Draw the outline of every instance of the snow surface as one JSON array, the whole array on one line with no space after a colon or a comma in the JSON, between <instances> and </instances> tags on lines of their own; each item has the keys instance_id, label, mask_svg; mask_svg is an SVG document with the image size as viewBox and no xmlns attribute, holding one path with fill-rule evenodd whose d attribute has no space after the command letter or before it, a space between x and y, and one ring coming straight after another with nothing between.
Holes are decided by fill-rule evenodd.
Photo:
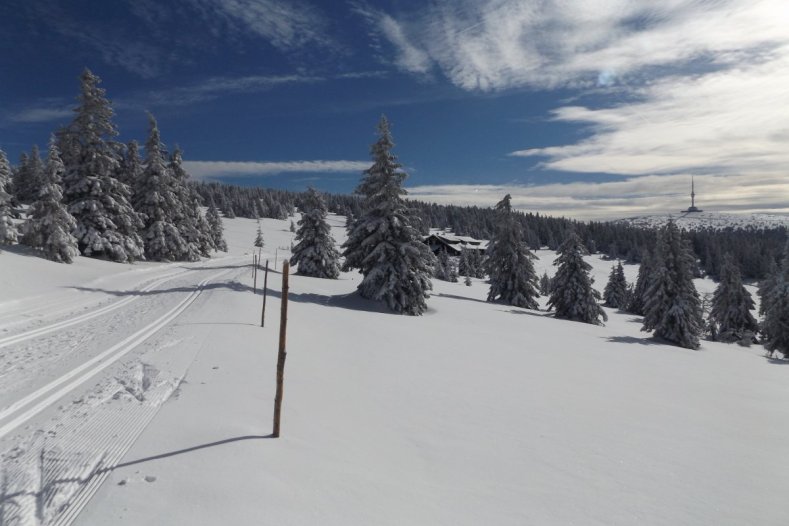
<instances>
[{"instance_id":1,"label":"snow surface","mask_svg":"<svg viewBox=\"0 0 789 526\"><path fill-rule=\"evenodd\" d=\"M622 219L617 222L644 228L656 228L664 225L672 218L681 229L691 231L708 229L717 230L722 230L730 228L736 230L754 230L769 229L781 227L789 227L789 215L761 213L751 213L739 214L709 211L693 212L695 213L680 212L673 214L665 214L642 216Z\"/></svg>"},{"instance_id":2,"label":"snow surface","mask_svg":"<svg viewBox=\"0 0 789 526\"><path fill-rule=\"evenodd\" d=\"M291 275L282 437L269 439L274 392L281 264L290 246L289 221L263 219L264 257L279 264L270 274L265 328L260 327L262 273L254 295L250 264L256 221L224 219L230 254L198 263L121 265L80 258L72 265L59 265L14 251L0 253L0 395L0 448L3 458L0 512L9 524L240 524L560 524L609 525L788 524L789 511L783 491L789 482L789 365L766 359L762 348L703 342L700 352L659 344L640 332L639 318L609 309L605 327L553 319L548 313L486 303L487 284L475 279L471 285L435 281L428 313L419 317L397 316L353 294L360 276L346 273L337 281ZM613 262L591 256L596 287L602 290ZM554 252L539 251L536 271L553 273ZM345 240L344 217L329 215L336 241ZM634 281L638 267L626 265L627 280ZM699 290L711 291L715 284L697 279ZM35 400L13 410L27 396Z\"/></svg>"}]
</instances>

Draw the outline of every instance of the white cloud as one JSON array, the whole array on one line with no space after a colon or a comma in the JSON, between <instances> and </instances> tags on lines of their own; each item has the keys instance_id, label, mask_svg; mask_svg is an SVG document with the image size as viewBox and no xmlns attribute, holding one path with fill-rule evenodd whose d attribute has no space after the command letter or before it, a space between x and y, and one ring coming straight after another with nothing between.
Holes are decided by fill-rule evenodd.
<instances>
[{"instance_id":1,"label":"white cloud","mask_svg":"<svg viewBox=\"0 0 789 526\"><path fill-rule=\"evenodd\" d=\"M399 30L388 35L395 45L402 41L437 65L454 84L469 90L493 90L527 86L537 87L610 85L619 80L641 82L643 72L656 67L684 67L692 61L701 61L715 67L743 63L788 40L789 13L784 0L721 0L712 2L695 0L557 0L542 2L524 2L520 0L443 0L392 21ZM411 64L397 62L408 72Z\"/></svg>"},{"instance_id":2,"label":"white cloud","mask_svg":"<svg viewBox=\"0 0 789 526\"><path fill-rule=\"evenodd\" d=\"M789 161L789 46L775 50L772 58L729 70L719 71L697 76L673 76L660 79L633 92L641 100L608 108L596 109L575 106L561 107L553 113L556 120L592 125L592 135L576 144L512 152L516 156L546 156L543 166L552 169L577 172L602 172L631 175L705 171L730 174L761 173L785 173Z\"/></svg>"},{"instance_id":3,"label":"white cloud","mask_svg":"<svg viewBox=\"0 0 789 526\"><path fill-rule=\"evenodd\" d=\"M187 172L197 179L210 179L234 176L262 176L286 173L349 173L360 172L370 167L370 161L328 160L302 160L298 161L264 162L230 161L185 161L184 166Z\"/></svg>"},{"instance_id":4,"label":"white cloud","mask_svg":"<svg viewBox=\"0 0 789 526\"><path fill-rule=\"evenodd\" d=\"M421 52L455 85L470 91L492 91L519 88L539 89L576 88L581 95L595 93L596 106L570 105L553 110L553 120L581 125L588 136L574 143L541 148L526 147L510 155L540 159L538 168L585 173L610 173L627 178L615 183L581 183L511 188L524 207L547 212L589 217L610 217L656 209L663 211L679 208L670 193L684 187L689 174L703 175L698 182L709 182L708 205L733 209L788 209L789 181L785 176L789 158L789 11L785 0L553 0L529 3L518 0L439 0L418 11L396 16L404 39ZM460 198L478 202L482 193L491 204L504 193L504 187L480 187L474 192L465 186L417 189L442 200ZM631 194L634 188L643 189L643 194Z\"/></svg>"},{"instance_id":5,"label":"white cloud","mask_svg":"<svg viewBox=\"0 0 789 526\"><path fill-rule=\"evenodd\" d=\"M582 182L528 186L524 185L451 185L417 186L407 188L410 198L445 204L474 205L484 207L492 206L509 192L513 198L513 206L521 210L584 219L612 219L656 213L676 213L690 205L690 174L634 177L615 181L598 183ZM697 203L703 209L711 211L768 212L789 213L789 192L785 176L768 174L764 175L731 175L727 176L695 175Z\"/></svg>"}]
</instances>

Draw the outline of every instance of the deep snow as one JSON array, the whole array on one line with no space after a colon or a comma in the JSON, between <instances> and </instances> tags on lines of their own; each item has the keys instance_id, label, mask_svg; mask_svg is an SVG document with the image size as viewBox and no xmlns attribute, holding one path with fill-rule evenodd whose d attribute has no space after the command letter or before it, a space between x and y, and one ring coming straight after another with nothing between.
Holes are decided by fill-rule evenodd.
<instances>
[{"instance_id":1,"label":"deep snow","mask_svg":"<svg viewBox=\"0 0 789 526\"><path fill-rule=\"evenodd\" d=\"M0 442L7 465L9 456L28 462L29 482L34 486L42 446L45 462L82 470L59 495L64 501L92 483L97 491L83 508L74 504L75 524L733 524L788 524L789 512L782 490L789 484L789 367L765 358L761 348L703 342L699 352L656 343L640 330L638 318L608 309L609 323L600 327L553 319L549 314L484 302L488 286L476 279L471 287L437 281L426 316L396 316L352 294L360 276L344 273L338 281L292 276L282 438L270 439L281 275L270 273L266 328L259 328L261 296L253 294L249 262L256 221L225 218L230 254L224 259L194 265L208 268L186 272L132 302L88 321L107 333L73 345L77 349L106 349L113 341L155 322L190 296L200 280L222 273L175 318L135 348ZM0 323L13 335L73 316L34 310L51 294L58 294L64 310L78 301L83 313L116 303L111 291L140 289L189 265L119 265L80 259L70 267L16 254L0 253L0 280L7 284L5 269L14 268L14 295L0 297ZM0 360L16 351L22 371L9 365L8 373L40 385L74 366L50 335L0 349ZM288 221L263 220L264 257L281 259L292 241ZM592 256L597 289L603 288L612 263ZM552 272L553 252L540 250L536 270ZM330 215L337 241L344 239L343 218ZM35 525L35 487L25 501ZM32 309L22 323L12 311L28 304ZM49 506L48 522L56 522L57 506ZM627 265L627 280L633 281L638 268ZM39 298L24 298L27 283ZM699 289L709 291L715 285L698 280ZM43 271L47 285L33 285ZM22 387L2 398L6 405ZM91 292L66 288L80 283ZM13 516L8 497L3 513ZM42 365L40 354L54 357Z\"/></svg>"}]
</instances>

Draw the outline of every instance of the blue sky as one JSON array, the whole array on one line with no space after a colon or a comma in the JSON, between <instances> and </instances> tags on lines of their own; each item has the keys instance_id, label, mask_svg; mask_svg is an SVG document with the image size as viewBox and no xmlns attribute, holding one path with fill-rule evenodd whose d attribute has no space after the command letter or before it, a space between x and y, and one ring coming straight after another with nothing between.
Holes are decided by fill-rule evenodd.
<instances>
[{"instance_id":1,"label":"blue sky","mask_svg":"<svg viewBox=\"0 0 789 526\"><path fill-rule=\"evenodd\" d=\"M376 121L384 112L393 124L397 153L408 171L410 195L432 201L490 206L508 191L523 210L583 218L612 218L684 208L690 176L695 174L700 206L709 210L789 212L789 10L783 0L538 0L331 1L287 0L122 0L112 1L7 0L0 5L0 145L13 160L34 144L44 145L51 131L68 120L84 65L100 76L115 107L122 140L145 139L146 109L157 115L165 142L182 146L193 177L295 189L312 185L332 192L351 192L367 162Z\"/></svg>"}]
</instances>

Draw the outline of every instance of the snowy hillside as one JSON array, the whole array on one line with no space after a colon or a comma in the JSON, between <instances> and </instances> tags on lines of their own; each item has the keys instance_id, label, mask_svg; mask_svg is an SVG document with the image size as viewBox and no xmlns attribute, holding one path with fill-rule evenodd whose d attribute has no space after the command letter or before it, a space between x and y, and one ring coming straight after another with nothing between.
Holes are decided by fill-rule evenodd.
<instances>
[{"instance_id":1,"label":"snowy hillside","mask_svg":"<svg viewBox=\"0 0 789 526\"><path fill-rule=\"evenodd\" d=\"M605 327L555 320L549 313L486 303L487 285L479 279L470 285L437 281L425 316L398 316L354 295L358 274L341 274L339 281L291 276L282 437L269 438L273 402L282 260L291 245L290 221L263 219L264 255L272 263L265 328L260 328L262 276L255 295L250 264L255 220L224 219L230 253L197 263L119 265L78 257L73 265L60 265L17 252L0 253L0 451L3 463L0 505L1 524L139 525L144 524L299 524L692 525L789 524L789 510L782 489L789 486L789 371L784 363L766 359L762 348L703 342L699 352L661 344L648 338L636 317L609 309ZM597 288L602 288L613 262L590 256ZM539 251L535 270L552 272L553 252ZM336 241L345 239L344 217L329 215ZM700 291L711 291L711 281L696 281ZM627 265L627 280L634 280L638 268Z\"/></svg>"},{"instance_id":2,"label":"snowy hillside","mask_svg":"<svg viewBox=\"0 0 789 526\"><path fill-rule=\"evenodd\" d=\"M665 225L669 219L673 219L681 229L690 230L697 230L708 229L721 230L729 228L736 229L768 229L780 227L789 227L789 215L752 213L748 214L737 214L717 212L699 212L697 213L681 213L665 215L653 215L628 218L619 220L618 222L646 228L655 228Z\"/></svg>"}]
</instances>

